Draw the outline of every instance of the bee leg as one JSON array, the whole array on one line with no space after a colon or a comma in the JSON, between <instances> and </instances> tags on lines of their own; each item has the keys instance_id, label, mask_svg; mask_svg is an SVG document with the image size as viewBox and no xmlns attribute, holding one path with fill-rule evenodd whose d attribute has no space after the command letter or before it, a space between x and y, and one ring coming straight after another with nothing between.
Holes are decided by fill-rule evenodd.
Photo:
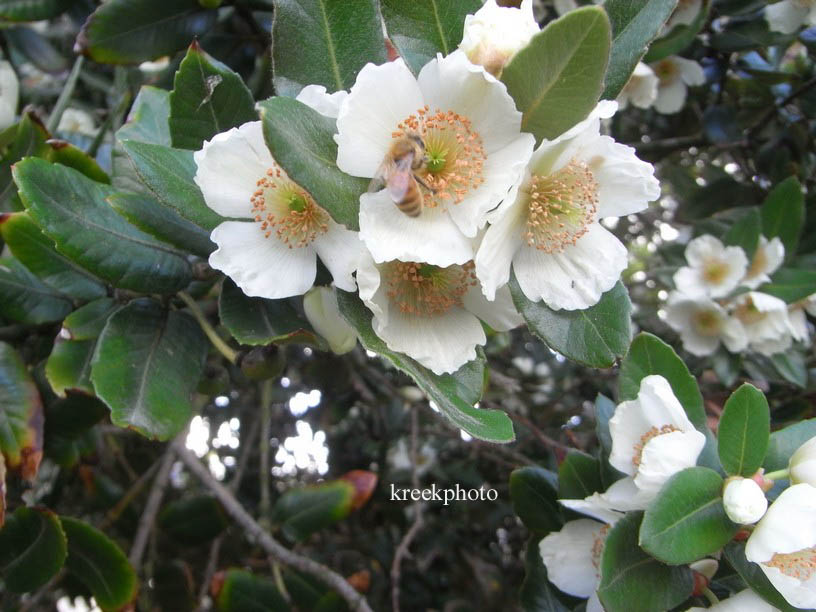
<instances>
[{"instance_id":1,"label":"bee leg","mask_svg":"<svg viewBox=\"0 0 816 612\"><path fill-rule=\"evenodd\" d=\"M437 190L426 183L419 175L415 174L414 173L414 177L416 181L426 189L432 193L436 193Z\"/></svg>"}]
</instances>

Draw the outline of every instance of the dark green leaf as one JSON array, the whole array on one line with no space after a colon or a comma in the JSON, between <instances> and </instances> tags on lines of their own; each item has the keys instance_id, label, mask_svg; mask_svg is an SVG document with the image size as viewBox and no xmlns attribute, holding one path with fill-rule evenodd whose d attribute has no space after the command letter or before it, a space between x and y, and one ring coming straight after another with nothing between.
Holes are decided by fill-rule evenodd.
<instances>
[{"instance_id":1,"label":"dark green leaf","mask_svg":"<svg viewBox=\"0 0 816 612\"><path fill-rule=\"evenodd\" d=\"M196 41L192 43L175 76L174 88L170 96L170 112L169 123L173 146L184 149L200 150L203 142L211 139L214 135L258 118L252 95L239 75L204 52Z\"/></svg>"},{"instance_id":2,"label":"dark green leaf","mask_svg":"<svg viewBox=\"0 0 816 612\"><path fill-rule=\"evenodd\" d=\"M336 133L335 121L322 115L305 105L293 99L278 97L259 103L265 140L273 156L293 181L306 189L320 206L327 210L334 220L355 231L359 230L359 195L367 190L368 180L350 176L340 171L336 164L337 146L332 136Z\"/></svg>"},{"instance_id":3,"label":"dark green leaf","mask_svg":"<svg viewBox=\"0 0 816 612\"><path fill-rule=\"evenodd\" d=\"M795 254L804 222L805 213L802 187L796 177L790 177L776 186L768 195L762 205L760 210L762 218L762 232L769 239L778 236L784 245L786 258L789 259Z\"/></svg>"},{"instance_id":4,"label":"dark green leaf","mask_svg":"<svg viewBox=\"0 0 816 612\"><path fill-rule=\"evenodd\" d=\"M352 3L345 0L275 0L275 17L272 30L273 44L273 78L276 91L283 95L294 97L303 86L310 84L324 85L329 92L349 89L353 84L360 69L369 61L379 65L387 59L378 6L373 0L358 0Z\"/></svg>"},{"instance_id":5,"label":"dark green leaf","mask_svg":"<svg viewBox=\"0 0 816 612\"><path fill-rule=\"evenodd\" d=\"M160 561L155 568L152 575L153 583L153 593L158 609L171 611L176 612L192 612L196 607L196 592L191 567L183 561L177 559L170 561Z\"/></svg>"},{"instance_id":6,"label":"dark green leaf","mask_svg":"<svg viewBox=\"0 0 816 612\"><path fill-rule=\"evenodd\" d=\"M118 287L148 293L173 293L190 283L190 265L173 250L128 223L105 202L105 198L115 193L109 186L94 182L72 169L59 165L50 164L44 160L29 158L15 165L14 177L19 187L21 196L32 218L47 236L54 240L59 251L94 274Z\"/></svg>"},{"instance_id":7,"label":"dark green leaf","mask_svg":"<svg viewBox=\"0 0 816 612\"><path fill-rule=\"evenodd\" d=\"M118 426L132 428L147 436L165 440L178 433L187 422L192 410L190 396L199 381L208 348L207 342L197 323L184 313L165 310L153 300L141 299L131 302L111 316L98 341L98 346L92 365L91 377L98 396L111 408L111 420Z\"/></svg>"},{"instance_id":8,"label":"dark green leaf","mask_svg":"<svg viewBox=\"0 0 816 612\"><path fill-rule=\"evenodd\" d=\"M770 432L770 413L767 400L762 392L752 385L745 383L731 395L725 404L718 428L718 454L722 465L727 474L750 477L761 467L767 449Z\"/></svg>"},{"instance_id":9,"label":"dark green leaf","mask_svg":"<svg viewBox=\"0 0 816 612\"><path fill-rule=\"evenodd\" d=\"M58 74L65 71L70 67L65 56L58 51L50 40L32 27L21 26L4 29L4 35L10 46L22 54L38 69L51 74Z\"/></svg>"},{"instance_id":10,"label":"dark green leaf","mask_svg":"<svg viewBox=\"0 0 816 612\"><path fill-rule=\"evenodd\" d=\"M678 54L689 46L694 40L707 21L710 8L710 0L703 0L701 9L694 21L690 24L682 24L674 27L667 35L660 38L652 43L645 57L644 61L649 62L656 62L665 58L671 55Z\"/></svg>"},{"instance_id":11,"label":"dark green leaf","mask_svg":"<svg viewBox=\"0 0 816 612\"><path fill-rule=\"evenodd\" d=\"M60 321L71 311L72 305L68 296L58 290L43 283L14 258L0 258L0 314L14 321L31 324L39 324Z\"/></svg>"},{"instance_id":12,"label":"dark green leaf","mask_svg":"<svg viewBox=\"0 0 816 612\"><path fill-rule=\"evenodd\" d=\"M170 114L170 92L151 86L143 86L140 90L127 117L127 121L116 133L116 138L121 141L129 140L167 146L171 146L171 137L168 121Z\"/></svg>"},{"instance_id":13,"label":"dark green leaf","mask_svg":"<svg viewBox=\"0 0 816 612\"><path fill-rule=\"evenodd\" d=\"M691 570L686 566L673 567L663 564L647 555L638 545L638 532L642 516L641 512L631 512L617 522L609 532L601 557L601 579L597 594L607 612L651 612L671 609L683 602L692 594L693 582Z\"/></svg>"},{"instance_id":14,"label":"dark green leaf","mask_svg":"<svg viewBox=\"0 0 816 612\"><path fill-rule=\"evenodd\" d=\"M303 540L313 533L345 518L351 512L355 489L353 484L344 480L336 480L320 484L293 489L288 491L278 499L272 511L272 519L289 539L294 541Z\"/></svg>"},{"instance_id":15,"label":"dark green leaf","mask_svg":"<svg viewBox=\"0 0 816 612\"><path fill-rule=\"evenodd\" d=\"M0 19L12 21L37 21L49 19L57 16L68 9L75 0L0 0Z\"/></svg>"},{"instance_id":16,"label":"dark green leaf","mask_svg":"<svg viewBox=\"0 0 816 612\"><path fill-rule=\"evenodd\" d=\"M779 352L774 354L769 358L776 372L785 380L803 389L807 387L808 375L808 370L805 355L797 351L790 350L785 352Z\"/></svg>"},{"instance_id":17,"label":"dark green leaf","mask_svg":"<svg viewBox=\"0 0 816 612\"><path fill-rule=\"evenodd\" d=\"M172 54L188 45L195 38L207 33L216 19L216 11L204 11L197 0L111 0L100 6L87 20L77 38L75 52L84 54L95 61L105 63L137 63Z\"/></svg>"},{"instance_id":18,"label":"dark green leaf","mask_svg":"<svg viewBox=\"0 0 816 612\"><path fill-rule=\"evenodd\" d=\"M510 476L510 493L515 513L529 530L539 535L545 535L550 532L559 530L562 525L561 510L557 502L559 495L557 488L557 476L544 468L529 466L514 470Z\"/></svg>"},{"instance_id":19,"label":"dark green leaf","mask_svg":"<svg viewBox=\"0 0 816 612\"><path fill-rule=\"evenodd\" d=\"M14 593L30 592L42 586L60 570L66 557L66 539L57 516L48 510L36 508L19 507L7 520L0 533L0 574L2 574L5 588Z\"/></svg>"},{"instance_id":20,"label":"dark green leaf","mask_svg":"<svg viewBox=\"0 0 816 612\"><path fill-rule=\"evenodd\" d=\"M515 437L511 421L504 412L473 407L481 396L484 383L484 361L483 356L465 365L453 374L436 375L407 356L389 350L386 345L374 332L371 325L372 314L355 294L338 290L338 303L341 313L357 332L362 345L368 350L378 353L411 377L422 390L435 402L442 414L454 424L476 438L496 442L511 442Z\"/></svg>"},{"instance_id":21,"label":"dark green leaf","mask_svg":"<svg viewBox=\"0 0 816 612\"><path fill-rule=\"evenodd\" d=\"M582 499L591 495L596 492L605 490L601 480L600 463L596 458L579 451L571 450L558 468L558 497L564 499Z\"/></svg>"},{"instance_id":22,"label":"dark green leaf","mask_svg":"<svg viewBox=\"0 0 816 612\"><path fill-rule=\"evenodd\" d=\"M23 112L21 120L17 125L15 138L5 155L0 163L0 212L21 210L22 208L12 176L12 165L24 158L30 156L43 156L47 150L46 140L50 137L44 126L36 115L32 111Z\"/></svg>"},{"instance_id":23,"label":"dark green leaf","mask_svg":"<svg viewBox=\"0 0 816 612\"><path fill-rule=\"evenodd\" d=\"M606 74L604 91L601 98L614 100L626 84L637 64L645 54L651 41L655 38L676 6L678 0L608 0L603 4L612 26L612 44L609 59L609 67Z\"/></svg>"},{"instance_id":24,"label":"dark green leaf","mask_svg":"<svg viewBox=\"0 0 816 612\"><path fill-rule=\"evenodd\" d=\"M109 414L108 408L98 399L81 393L69 393L66 398L51 402L46 409L46 429L45 434L49 442L54 438L78 439L90 429Z\"/></svg>"},{"instance_id":25,"label":"dark green leaf","mask_svg":"<svg viewBox=\"0 0 816 612\"><path fill-rule=\"evenodd\" d=\"M189 546L195 546L211 540L221 533L229 523L223 509L216 499L209 495L198 495L170 503L163 509L158 518L158 525L175 540Z\"/></svg>"},{"instance_id":26,"label":"dark green leaf","mask_svg":"<svg viewBox=\"0 0 816 612\"><path fill-rule=\"evenodd\" d=\"M226 572L219 592L216 597L219 612L251 612L263 610L273 612L282 612L290 609L272 580L257 577L246 571L235 569L231 569Z\"/></svg>"},{"instance_id":27,"label":"dark green leaf","mask_svg":"<svg viewBox=\"0 0 816 612\"><path fill-rule=\"evenodd\" d=\"M617 359L625 354L631 341L632 335L630 322L631 304L626 288L619 282L602 296L597 304L587 309L578 311L552 310L543 302L532 302L525 297L514 276L509 284L515 305L526 321L529 329L554 350L577 362L594 367L611 367Z\"/></svg>"},{"instance_id":28,"label":"dark green leaf","mask_svg":"<svg viewBox=\"0 0 816 612\"><path fill-rule=\"evenodd\" d=\"M66 568L90 590L99 606L104 610L118 610L135 599L139 587L136 573L119 547L99 530L83 522L73 518L62 516L60 520L68 542L68 554L65 564Z\"/></svg>"},{"instance_id":29,"label":"dark green leaf","mask_svg":"<svg viewBox=\"0 0 816 612\"><path fill-rule=\"evenodd\" d=\"M224 279L219 301L219 310L222 323L239 343L252 346L265 345L272 343L297 343L310 344L321 348L325 345L315 334L306 320L301 317L288 299L274 300L246 296L231 279Z\"/></svg>"},{"instance_id":30,"label":"dark green leaf","mask_svg":"<svg viewBox=\"0 0 816 612\"><path fill-rule=\"evenodd\" d=\"M691 467L673 475L662 487L659 494L646 511L640 528L639 543L644 550L663 562L675 565L690 563L720 550L734 535L740 527L727 517L722 500L723 478L715 471L702 467Z\"/></svg>"},{"instance_id":31,"label":"dark green leaf","mask_svg":"<svg viewBox=\"0 0 816 612\"><path fill-rule=\"evenodd\" d=\"M111 180L107 173L100 167L96 160L91 157L78 147L66 141L57 139L49 139L46 143L48 148L45 152L44 158L54 163L58 163L76 170L80 172L92 180L103 183L110 184Z\"/></svg>"},{"instance_id":32,"label":"dark green leaf","mask_svg":"<svg viewBox=\"0 0 816 612\"><path fill-rule=\"evenodd\" d=\"M812 269L786 267L779 270L771 276L771 281L760 287L761 292L769 294L783 300L787 303L791 304L807 297L816 292L816 270Z\"/></svg>"},{"instance_id":33,"label":"dark green leaf","mask_svg":"<svg viewBox=\"0 0 816 612\"><path fill-rule=\"evenodd\" d=\"M731 542L723 550L724 557L745 582L746 585L767 602L782 612L795 612L801 609L792 607L779 592L775 589L758 564L748 561L745 557L745 542Z\"/></svg>"},{"instance_id":34,"label":"dark green leaf","mask_svg":"<svg viewBox=\"0 0 816 612\"><path fill-rule=\"evenodd\" d=\"M601 93L609 55L611 33L609 20L603 10L597 7L584 7L570 12L549 24L505 66L501 78L523 115L521 129L534 134L537 141L555 138L586 117L595 106Z\"/></svg>"},{"instance_id":35,"label":"dark green leaf","mask_svg":"<svg viewBox=\"0 0 816 612\"><path fill-rule=\"evenodd\" d=\"M816 435L816 417L798 422L783 429L774 432L770 435L769 442L763 465L767 472L774 471L787 468L791 455L805 442Z\"/></svg>"},{"instance_id":36,"label":"dark green leaf","mask_svg":"<svg viewBox=\"0 0 816 612\"><path fill-rule=\"evenodd\" d=\"M205 230L210 231L225 219L207 206L199 188L194 181L197 168L192 151L176 149L169 147L130 140L124 140L122 145L135 166L137 174L153 193L158 200L182 216Z\"/></svg>"},{"instance_id":37,"label":"dark green leaf","mask_svg":"<svg viewBox=\"0 0 816 612\"><path fill-rule=\"evenodd\" d=\"M723 242L727 245L739 246L745 251L749 261L752 259L759 243L759 238L762 231L761 227L762 223L760 214L758 209L754 208L750 208L746 213L737 220L723 237Z\"/></svg>"},{"instance_id":38,"label":"dark green leaf","mask_svg":"<svg viewBox=\"0 0 816 612\"><path fill-rule=\"evenodd\" d=\"M70 314L63 322L63 329L70 340L83 340L96 339L101 333L110 315L117 311L121 305L110 298L101 298L87 304Z\"/></svg>"},{"instance_id":39,"label":"dark green leaf","mask_svg":"<svg viewBox=\"0 0 816 612\"><path fill-rule=\"evenodd\" d=\"M400 0L381 0L381 7L389 37L408 66L416 73L439 53L447 55L456 50L463 36L463 27L465 16L476 12L481 6L480 0L415 0L411 2L404 2Z\"/></svg>"},{"instance_id":40,"label":"dark green leaf","mask_svg":"<svg viewBox=\"0 0 816 612\"><path fill-rule=\"evenodd\" d=\"M525 578L521 588L520 597L521 606L524 612L568 612L568 608L557 599L549 582L546 569L543 563L539 549L539 538L534 536L528 540L525 555Z\"/></svg>"}]
</instances>

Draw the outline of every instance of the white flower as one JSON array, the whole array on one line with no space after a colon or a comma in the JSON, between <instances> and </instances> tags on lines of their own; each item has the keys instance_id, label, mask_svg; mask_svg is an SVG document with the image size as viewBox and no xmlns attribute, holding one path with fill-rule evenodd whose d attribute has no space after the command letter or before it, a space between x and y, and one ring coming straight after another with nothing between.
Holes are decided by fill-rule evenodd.
<instances>
[{"instance_id":1,"label":"white flower","mask_svg":"<svg viewBox=\"0 0 816 612\"><path fill-rule=\"evenodd\" d=\"M357 340L357 335L355 331L346 321L340 313L337 303L336 294L333 288L321 286L311 288L306 294L303 299L304 312L308 321L319 335L326 339L331 350L338 355L344 354L350 351L355 347Z\"/></svg>"},{"instance_id":2,"label":"white flower","mask_svg":"<svg viewBox=\"0 0 816 612\"><path fill-rule=\"evenodd\" d=\"M414 467L410 452L409 446L404 437L400 439L397 444L390 447L387 454L387 461L392 471L410 471ZM426 441L417 451L416 464L415 468L417 476L420 477L426 473L435 463L437 453L430 441Z\"/></svg>"},{"instance_id":3,"label":"white flower","mask_svg":"<svg viewBox=\"0 0 816 612\"><path fill-rule=\"evenodd\" d=\"M72 108L66 108L61 117L57 129L58 132L69 133L77 133L92 137L97 133L97 128L94 120L91 114L80 109Z\"/></svg>"},{"instance_id":4,"label":"white flower","mask_svg":"<svg viewBox=\"0 0 816 612\"><path fill-rule=\"evenodd\" d=\"M752 524L761 519L768 507L767 498L757 482L749 478L734 477L728 480L723 491L723 503L726 514L733 522L740 524Z\"/></svg>"},{"instance_id":5,"label":"white flower","mask_svg":"<svg viewBox=\"0 0 816 612\"><path fill-rule=\"evenodd\" d=\"M816 316L816 294L813 294L788 306L789 321L792 335L794 340L802 342L807 342L810 335L806 313Z\"/></svg>"},{"instance_id":6,"label":"white flower","mask_svg":"<svg viewBox=\"0 0 816 612\"><path fill-rule=\"evenodd\" d=\"M706 612L710 611L723 612L779 612L777 608L768 603L750 589L746 589L708 608L696 607L689 608L687 612Z\"/></svg>"},{"instance_id":7,"label":"white flower","mask_svg":"<svg viewBox=\"0 0 816 612\"><path fill-rule=\"evenodd\" d=\"M195 178L208 206L221 215L242 220L223 222L213 230L211 238L219 247L209 258L210 265L228 275L248 295L274 299L303 294L313 285L316 274L316 256L320 257L339 288L352 292L357 287L352 276L363 248L356 233L335 222L326 211L319 206L305 190L288 178L272 157L264 141L260 121L255 121L216 135L193 155L198 167Z\"/></svg>"},{"instance_id":8,"label":"white flower","mask_svg":"<svg viewBox=\"0 0 816 612\"><path fill-rule=\"evenodd\" d=\"M658 85L659 81L653 70L643 62L639 62L636 66L628 81L618 96L617 100L620 109L625 109L631 101L633 106L643 109L651 107L657 99Z\"/></svg>"},{"instance_id":9,"label":"white flower","mask_svg":"<svg viewBox=\"0 0 816 612\"><path fill-rule=\"evenodd\" d=\"M518 51L527 45L529 41L540 29L533 15L533 0L523 0L519 8L498 6L494 0L489 0L474 14L465 16L463 38L459 47L473 63L484 66L487 71L495 76L499 75L504 67Z\"/></svg>"},{"instance_id":10,"label":"white flower","mask_svg":"<svg viewBox=\"0 0 816 612\"><path fill-rule=\"evenodd\" d=\"M758 564L777 591L794 607L810 609L816 607L816 488L808 484L796 484L783 491L772 504L747 541L745 553L747 559Z\"/></svg>"},{"instance_id":11,"label":"white flower","mask_svg":"<svg viewBox=\"0 0 816 612\"><path fill-rule=\"evenodd\" d=\"M799 447L790 458L789 465L789 477L792 484L806 483L812 486L816 487L816 437L813 437Z\"/></svg>"},{"instance_id":12,"label":"white flower","mask_svg":"<svg viewBox=\"0 0 816 612\"><path fill-rule=\"evenodd\" d=\"M499 293L494 302L488 302L480 292L473 271L473 264L453 265L444 268L413 262L392 261L378 264L365 255L357 272L360 297L374 314L372 324L375 333L385 342L389 349L407 354L437 374L453 372L476 357L475 347L487 341L480 319L496 330L507 331L523 322L514 307L507 287Z\"/></svg>"},{"instance_id":13,"label":"white flower","mask_svg":"<svg viewBox=\"0 0 816 612\"><path fill-rule=\"evenodd\" d=\"M680 268L674 275L673 280L678 291L690 297L707 297L717 298L726 296L737 287L740 281L744 276L748 266L746 254L740 247L734 246L725 247L721 241L715 237L707 234L691 240L686 247L685 256L689 266Z\"/></svg>"},{"instance_id":14,"label":"white flower","mask_svg":"<svg viewBox=\"0 0 816 612\"><path fill-rule=\"evenodd\" d=\"M563 592L581 598L589 598L586 608L587 612L602 612L603 610L596 593L600 578L600 562L601 556L610 525L587 519L568 521L560 531L548 534L539 543L539 551L547 572L548 579Z\"/></svg>"},{"instance_id":15,"label":"white flower","mask_svg":"<svg viewBox=\"0 0 816 612\"><path fill-rule=\"evenodd\" d=\"M733 303L733 316L739 320L744 327L750 349L765 355L771 355L788 349L792 343L792 330L785 302L776 297L758 292L750 292L737 297Z\"/></svg>"},{"instance_id":16,"label":"white flower","mask_svg":"<svg viewBox=\"0 0 816 612\"><path fill-rule=\"evenodd\" d=\"M327 94L327 90L324 86L311 84L304 87L295 98L297 100L323 115L332 118L337 118L341 104L348 97L348 92L344 90L338 91L332 94Z\"/></svg>"},{"instance_id":17,"label":"white flower","mask_svg":"<svg viewBox=\"0 0 816 612\"><path fill-rule=\"evenodd\" d=\"M19 80L13 68L9 62L5 60L0 60L0 131L6 128L14 123L19 99Z\"/></svg>"},{"instance_id":18,"label":"white flower","mask_svg":"<svg viewBox=\"0 0 816 612\"><path fill-rule=\"evenodd\" d=\"M659 113L666 114L672 114L680 111L685 103L688 86L697 86L705 83L705 77L702 67L695 61L676 56L671 56L650 65L659 80L657 97L654 106Z\"/></svg>"},{"instance_id":19,"label":"white flower","mask_svg":"<svg viewBox=\"0 0 816 612\"><path fill-rule=\"evenodd\" d=\"M745 275L740 284L750 288L755 289L762 284L770 281L770 275L774 273L784 261L785 253L785 249L783 244L779 238L775 237L770 241L764 236L760 236L759 243Z\"/></svg>"},{"instance_id":20,"label":"white flower","mask_svg":"<svg viewBox=\"0 0 816 612\"><path fill-rule=\"evenodd\" d=\"M338 168L354 176L375 177L395 138L414 133L423 138L426 147L427 169L418 170L422 180L436 192L420 188L424 195L424 210L418 217L409 217L396 207L387 190L363 194L360 199L360 236L377 262L395 260L424 262L440 266L466 263L474 258L472 239L486 220L486 213L497 205L520 176L532 152L534 137L520 132L521 116L503 84L467 59L463 52L457 51L443 58L439 56L425 65L415 79L402 59L378 66L369 63L362 69L341 108L337 121Z\"/></svg>"},{"instance_id":21,"label":"white flower","mask_svg":"<svg viewBox=\"0 0 816 612\"><path fill-rule=\"evenodd\" d=\"M769 4L765 9L765 17L771 30L789 34L794 32L799 29L802 25L806 24L811 26L816 24L816 0L783 0L774 4Z\"/></svg>"},{"instance_id":22,"label":"white flower","mask_svg":"<svg viewBox=\"0 0 816 612\"><path fill-rule=\"evenodd\" d=\"M613 287L627 264L627 250L619 240L599 223L600 219L627 215L642 210L661 193L652 166L636 158L634 150L600 134L600 120L614 114L617 103L608 101L599 104L589 117L553 141L543 141L533 155L519 183L515 185L499 208L490 214L490 225L479 248L476 258L476 273L489 300L498 289L509 281L511 264L524 295L532 301L543 301L553 309L585 309L597 303L603 293Z\"/></svg>"},{"instance_id":23,"label":"white flower","mask_svg":"<svg viewBox=\"0 0 816 612\"><path fill-rule=\"evenodd\" d=\"M666 323L680 333L684 349L695 356L705 356L713 354L722 342L731 353L743 351L747 345L747 339L742 325L739 320L730 316L722 306L706 297L692 298L676 292L671 292L666 309Z\"/></svg>"},{"instance_id":24,"label":"white flower","mask_svg":"<svg viewBox=\"0 0 816 612\"><path fill-rule=\"evenodd\" d=\"M689 25L693 23L699 14L702 8L702 0L679 0L675 9L665 24L663 32L668 33L675 27L679 25Z\"/></svg>"}]
</instances>

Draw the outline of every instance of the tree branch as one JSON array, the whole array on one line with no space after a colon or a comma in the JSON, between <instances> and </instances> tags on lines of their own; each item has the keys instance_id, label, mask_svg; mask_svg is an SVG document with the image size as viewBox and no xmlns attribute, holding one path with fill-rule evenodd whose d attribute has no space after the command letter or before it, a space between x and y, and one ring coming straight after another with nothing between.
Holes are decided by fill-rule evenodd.
<instances>
[{"instance_id":1,"label":"tree branch","mask_svg":"<svg viewBox=\"0 0 816 612\"><path fill-rule=\"evenodd\" d=\"M139 522L137 532L133 542L129 556L129 561L137 572L142 560L146 546L168 482L174 459L173 446L168 446L161 461L161 465L155 478ZM182 443L186 436L186 428L181 437Z\"/></svg>"}]
</instances>

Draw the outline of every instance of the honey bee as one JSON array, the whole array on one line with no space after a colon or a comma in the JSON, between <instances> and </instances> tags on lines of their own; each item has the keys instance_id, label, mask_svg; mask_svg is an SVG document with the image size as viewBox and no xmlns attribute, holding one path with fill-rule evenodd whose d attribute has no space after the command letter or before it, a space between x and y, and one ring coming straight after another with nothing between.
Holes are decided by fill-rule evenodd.
<instances>
[{"instance_id":1,"label":"honey bee","mask_svg":"<svg viewBox=\"0 0 816 612\"><path fill-rule=\"evenodd\" d=\"M424 142L419 135L410 133L394 140L369 187L368 192L377 191L384 185L394 203L400 211L410 217L418 217L423 209L423 196L420 185L431 192L435 191L416 173L427 165Z\"/></svg>"}]
</instances>

